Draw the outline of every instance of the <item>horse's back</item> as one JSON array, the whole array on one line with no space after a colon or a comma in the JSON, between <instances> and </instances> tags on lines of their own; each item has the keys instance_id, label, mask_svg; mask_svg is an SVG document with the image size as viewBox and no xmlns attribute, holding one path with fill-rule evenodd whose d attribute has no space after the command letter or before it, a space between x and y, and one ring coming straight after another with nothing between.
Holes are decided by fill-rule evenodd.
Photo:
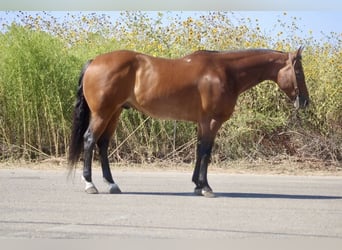
<instances>
[{"instance_id":1,"label":"horse's back","mask_svg":"<svg viewBox=\"0 0 342 250\"><path fill-rule=\"evenodd\" d=\"M136 56L141 53L127 50L117 50L115 51L114 51L102 54L99 55L94 58L91 66L97 66L101 65L104 71L105 70L114 70L118 68L123 68L121 67L134 64L136 57Z\"/></svg>"}]
</instances>

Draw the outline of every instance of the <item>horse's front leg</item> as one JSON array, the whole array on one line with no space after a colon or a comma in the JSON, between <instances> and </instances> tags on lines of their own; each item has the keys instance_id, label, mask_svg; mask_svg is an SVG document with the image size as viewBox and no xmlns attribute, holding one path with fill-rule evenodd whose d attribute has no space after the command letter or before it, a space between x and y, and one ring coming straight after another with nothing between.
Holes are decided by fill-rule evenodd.
<instances>
[{"instance_id":1,"label":"horse's front leg","mask_svg":"<svg viewBox=\"0 0 342 250\"><path fill-rule=\"evenodd\" d=\"M95 139L93 134L89 128L88 129L84 135L84 159L83 176L82 176L85 183L85 191L90 194L97 194L98 192L97 188L95 186L92 181L92 171L91 167L93 155L93 152L95 144Z\"/></svg>"},{"instance_id":2,"label":"horse's front leg","mask_svg":"<svg viewBox=\"0 0 342 250\"><path fill-rule=\"evenodd\" d=\"M198 146L199 148L196 163L196 167L194 172L193 181L194 181L196 185L195 190L195 194L200 195L202 195L206 197L215 197L215 196L208 182L207 175L208 166L210 162L212 148L213 142L205 142L201 141Z\"/></svg>"},{"instance_id":3,"label":"horse's front leg","mask_svg":"<svg viewBox=\"0 0 342 250\"><path fill-rule=\"evenodd\" d=\"M195 190L195 194L200 195L207 197L215 197L214 193L208 183L207 176L208 166L210 162L212 149L215 138L218 131L222 123L215 119L209 119L198 124L198 132L197 153L196 164L192 180L196 185Z\"/></svg>"}]
</instances>

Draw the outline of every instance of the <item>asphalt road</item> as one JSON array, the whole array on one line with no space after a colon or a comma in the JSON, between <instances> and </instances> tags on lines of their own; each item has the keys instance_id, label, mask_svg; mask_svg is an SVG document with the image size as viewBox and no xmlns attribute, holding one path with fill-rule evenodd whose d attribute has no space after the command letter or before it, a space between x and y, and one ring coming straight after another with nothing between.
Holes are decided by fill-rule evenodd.
<instances>
[{"instance_id":1,"label":"asphalt road","mask_svg":"<svg viewBox=\"0 0 342 250\"><path fill-rule=\"evenodd\" d=\"M243 175L221 173L209 174L209 181L218 197L213 199L196 196L192 193L194 187L191 181L191 172L118 170L112 172L123 193L118 195L112 195L105 193L107 186L103 183L99 170L94 170L94 181L100 191L99 195L88 195L83 190L84 186L80 179L80 172L76 172L74 179L68 181L66 170L0 169L0 239L33 238L81 239L85 238L94 239L104 238L119 239L161 239L165 238L186 239L213 239L217 238L232 239L276 239L280 238L293 239L319 238L328 239L342 239L342 177L315 176L317 177L297 176Z\"/></svg>"}]
</instances>

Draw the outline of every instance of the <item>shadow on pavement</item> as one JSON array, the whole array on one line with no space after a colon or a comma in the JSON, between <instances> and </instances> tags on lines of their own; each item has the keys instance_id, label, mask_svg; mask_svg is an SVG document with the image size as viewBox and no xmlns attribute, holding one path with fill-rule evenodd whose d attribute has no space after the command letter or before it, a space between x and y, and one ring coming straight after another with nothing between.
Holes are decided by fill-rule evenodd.
<instances>
[{"instance_id":1,"label":"shadow on pavement","mask_svg":"<svg viewBox=\"0 0 342 250\"><path fill-rule=\"evenodd\" d=\"M260 199L289 199L312 200L331 200L342 199L342 196L319 195L311 195L289 194L283 194L261 193L231 193L215 192L216 198L237 198ZM161 196L198 196L191 192L124 192L121 194L126 195L140 195Z\"/></svg>"}]
</instances>

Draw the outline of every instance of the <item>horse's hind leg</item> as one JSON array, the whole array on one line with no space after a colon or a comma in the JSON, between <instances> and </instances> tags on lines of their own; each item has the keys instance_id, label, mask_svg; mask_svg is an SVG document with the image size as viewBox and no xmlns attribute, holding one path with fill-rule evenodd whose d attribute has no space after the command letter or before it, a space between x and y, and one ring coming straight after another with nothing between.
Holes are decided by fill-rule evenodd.
<instances>
[{"instance_id":1,"label":"horse's hind leg","mask_svg":"<svg viewBox=\"0 0 342 250\"><path fill-rule=\"evenodd\" d=\"M98 191L92 181L92 171L91 167L93 155L93 152L95 144L95 138L93 133L90 127L89 127L84 135L84 159L83 176L82 176L85 183L86 184L85 191L90 194L94 194L98 193Z\"/></svg>"},{"instance_id":2,"label":"horse's hind leg","mask_svg":"<svg viewBox=\"0 0 342 250\"><path fill-rule=\"evenodd\" d=\"M83 178L84 182L85 180L86 188L85 186L85 191L90 194L94 194L98 193L98 191L92 181L92 165L93 153L95 146L96 143L98 139L103 132L108 122L109 121L105 121L101 118L93 115L91 118L91 121L87 130L85 134L84 135L84 157Z\"/></svg>"},{"instance_id":3,"label":"horse's hind leg","mask_svg":"<svg viewBox=\"0 0 342 250\"><path fill-rule=\"evenodd\" d=\"M117 123L119 117L121 113L121 109L114 113L114 114L111 120L108 124L107 127L99 139L97 143L99 150L101 164L104 181L109 184L109 193L113 194L116 193L121 193L121 191L119 187L114 181L111 172L109 164L108 155L108 148L110 140L111 137L115 130Z\"/></svg>"}]
</instances>

